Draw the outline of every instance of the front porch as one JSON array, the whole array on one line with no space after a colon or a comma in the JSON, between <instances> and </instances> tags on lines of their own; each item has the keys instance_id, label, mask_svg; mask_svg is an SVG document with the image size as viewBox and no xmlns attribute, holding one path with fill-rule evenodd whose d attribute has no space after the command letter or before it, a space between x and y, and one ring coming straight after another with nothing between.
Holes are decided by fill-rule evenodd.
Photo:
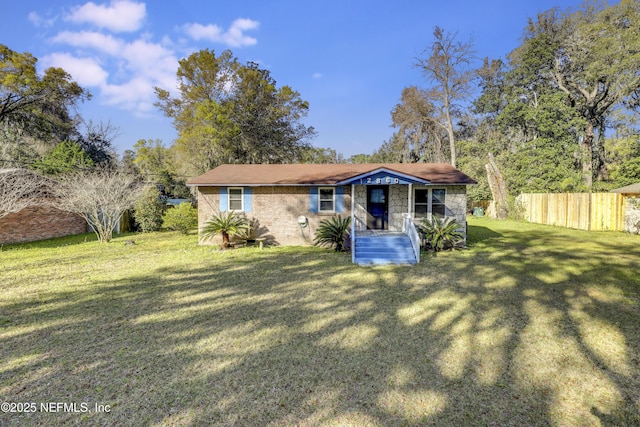
<instances>
[{"instance_id":1,"label":"front porch","mask_svg":"<svg viewBox=\"0 0 640 427\"><path fill-rule=\"evenodd\" d=\"M373 173L355 177L338 184L351 186L352 262L363 265L376 264L414 264L420 261L420 239L414 220L430 219L434 216L453 217L464 225L466 209L466 190L465 186L434 185L430 181L385 170L378 170Z\"/></svg>"}]
</instances>

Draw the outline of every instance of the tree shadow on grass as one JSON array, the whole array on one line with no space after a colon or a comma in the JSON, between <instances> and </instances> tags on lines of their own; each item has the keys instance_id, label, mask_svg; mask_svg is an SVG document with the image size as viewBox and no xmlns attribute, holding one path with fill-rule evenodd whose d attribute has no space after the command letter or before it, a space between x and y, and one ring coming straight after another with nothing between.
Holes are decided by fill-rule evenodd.
<instances>
[{"instance_id":1,"label":"tree shadow on grass","mask_svg":"<svg viewBox=\"0 0 640 427\"><path fill-rule=\"evenodd\" d=\"M481 248L446 254L412 267L358 267L349 263L348 256L309 249L246 252L234 251L205 260L198 267L162 266L147 274L133 273L118 281L96 281L91 290L51 293L37 306L35 297L1 306L18 321L0 336L3 357L8 363L0 374L0 395L8 401L85 400L113 405L110 414L24 414L13 417L22 424L76 424L80 419L95 425L558 425L633 425L639 421L638 279L630 277L631 258L610 259L611 248L597 242L591 252L561 250L553 232L502 231L497 237L487 230Z\"/></svg>"}]
</instances>

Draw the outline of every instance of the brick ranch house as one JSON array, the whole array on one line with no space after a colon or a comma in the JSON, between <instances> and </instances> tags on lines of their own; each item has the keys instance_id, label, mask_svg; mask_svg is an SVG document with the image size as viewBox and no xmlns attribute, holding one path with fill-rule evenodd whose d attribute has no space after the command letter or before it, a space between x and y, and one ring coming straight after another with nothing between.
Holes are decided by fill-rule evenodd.
<instances>
[{"instance_id":1,"label":"brick ranch house","mask_svg":"<svg viewBox=\"0 0 640 427\"><path fill-rule=\"evenodd\" d=\"M310 245L321 220L334 215L351 216L353 229L357 232L352 233L353 261L361 264L399 262L416 263L419 259L419 251L415 248L417 236L413 220L435 216L455 218L466 230L466 186L476 184L475 180L447 164L417 164L272 164L222 165L189 181L187 185L197 189L199 227L203 225L214 213L232 210L244 212L249 219L254 219L260 235L266 238L268 243L284 245ZM403 249L402 254L388 254L394 247ZM219 243L219 236L204 243ZM382 238L388 238L385 246Z\"/></svg>"}]
</instances>

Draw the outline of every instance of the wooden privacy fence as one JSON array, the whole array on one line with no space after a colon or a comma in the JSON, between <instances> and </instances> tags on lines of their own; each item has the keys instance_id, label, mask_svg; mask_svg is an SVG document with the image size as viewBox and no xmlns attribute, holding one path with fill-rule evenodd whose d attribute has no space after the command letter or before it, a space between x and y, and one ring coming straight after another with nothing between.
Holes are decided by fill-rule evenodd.
<instances>
[{"instance_id":1,"label":"wooden privacy fence","mask_svg":"<svg viewBox=\"0 0 640 427\"><path fill-rule=\"evenodd\" d=\"M592 231L615 230L620 231L624 230L625 202L623 194L614 193L563 193L559 194L541 193L533 193L527 194L523 193L518 196L516 200L523 209L523 218L530 222Z\"/></svg>"}]
</instances>

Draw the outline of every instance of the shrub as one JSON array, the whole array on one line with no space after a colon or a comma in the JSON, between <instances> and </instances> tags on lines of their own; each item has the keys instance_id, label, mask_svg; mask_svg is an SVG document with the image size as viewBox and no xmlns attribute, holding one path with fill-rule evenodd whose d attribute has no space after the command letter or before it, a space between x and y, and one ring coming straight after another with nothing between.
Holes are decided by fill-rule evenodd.
<instances>
[{"instance_id":1,"label":"shrub","mask_svg":"<svg viewBox=\"0 0 640 427\"><path fill-rule=\"evenodd\" d=\"M137 225L139 230L143 232L159 231L163 224L163 217L166 207L161 195L156 187L149 187L144 190L142 195L134 205L134 209L133 216Z\"/></svg>"},{"instance_id":2,"label":"shrub","mask_svg":"<svg viewBox=\"0 0 640 427\"><path fill-rule=\"evenodd\" d=\"M345 241L349 236L349 228L351 221L351 217L342 218L341 216L335 216L321 221L317 230L314 242L314 246L325 246L334 247L336 252L341 252L345 250Z\"/></svg>"},{"instance_id":3,"label":"shrub","mask_svg":"<svg viewBox=\"0 0 640 427\"><path fill-rule=\"evenodd\" d=\"M215 214L205 223L201 229L201 239L206 239L221 233L223 240L223 248L228 248L229 244L230 236L249 229L250 225L243 215L234 211L227 211L225 212L220 212Z\"/></svg>"},{"instance_id":4,"label":"shrub","mask_svg":"<svg viewBox=\"0 0 640 427\"><path fill-rule=\"evenodd\" d=\"M463 241L463 235L457 230L462 226L453 218L449 218L443 219L435 217L430 221L425 220L419 227L419 231L423 238L425 248L430 249L437 252L442 250L451 249Z\"/></svg>"},{"instance_id":5,"label":"shrub","mask_svg":"<svg viewBox=\"0 0 640 427\"><path fill-rule=\"evenodd\" d=\"M184 202L175 207L167 209L163 217L163 227L171 230L178 231L184 234L187 234L189 230L197 227L198 220L197 209L193 207L191 203L188 202Z\"/></svg>"}]
</instances>

